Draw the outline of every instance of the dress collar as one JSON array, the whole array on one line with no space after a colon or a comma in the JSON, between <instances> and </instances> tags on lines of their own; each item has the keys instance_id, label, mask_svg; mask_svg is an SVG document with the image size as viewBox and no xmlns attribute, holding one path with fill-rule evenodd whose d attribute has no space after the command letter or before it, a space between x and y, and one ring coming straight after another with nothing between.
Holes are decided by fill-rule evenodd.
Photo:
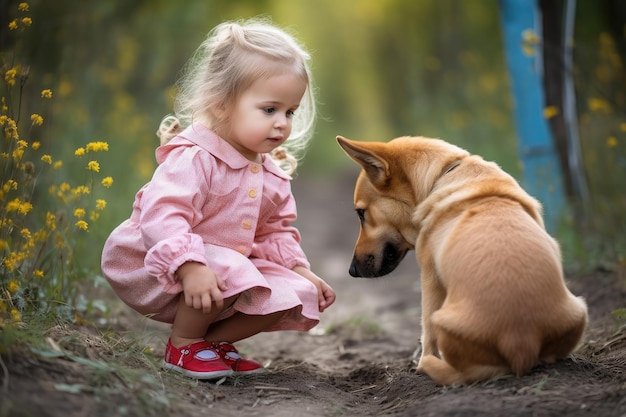
<instances>
[{"instance_id":1,"label":"dress collar","mask_svg":"<svg viewBox=\"0 0 626 417\"><path fill-rule=\"evenodd\" d=\"M194 123L181 132L178 136L183 138L199 146L228 165L231 169L243 169L255 163L242 156L234 147L211 130L199 123ZM269 172L281 178L288 179L292 178L273 162L269 154L262 154L262 166Z\"/></svg>"}]
</instances>

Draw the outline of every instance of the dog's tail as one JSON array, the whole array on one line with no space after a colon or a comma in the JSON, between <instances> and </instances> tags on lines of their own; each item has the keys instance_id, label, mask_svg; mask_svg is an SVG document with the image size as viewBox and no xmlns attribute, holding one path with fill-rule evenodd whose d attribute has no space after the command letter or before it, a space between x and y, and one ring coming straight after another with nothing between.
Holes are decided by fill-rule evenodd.
<instances>
[{"instance_id":1,"label":"dog's tail","mask_svg":"<svg viewBox=\"0 0 626 417\"><path fill-rule=\"evenodd\" d=\"M539 337L531 333L522 331L514 331L501 335L498 341L498 351L507 362L515 375L520 376L525 374L529 371L539 362L539 358L541 347L541 342Z\"/></svg>"}]
</instances>

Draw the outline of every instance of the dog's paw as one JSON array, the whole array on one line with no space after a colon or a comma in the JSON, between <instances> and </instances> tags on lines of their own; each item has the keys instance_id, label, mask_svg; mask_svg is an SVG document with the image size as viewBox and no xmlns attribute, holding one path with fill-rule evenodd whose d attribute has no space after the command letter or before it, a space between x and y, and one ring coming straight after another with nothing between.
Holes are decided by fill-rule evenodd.
<instances>
[{"instance_id":1,"label":"dog's paw","mask_svg":"<svg viewBox=\"0 0 626 417\"><path fill-rule=\"evenodd\" d=\"M418 365L415 369L416 374L427 375L428 375L426 371L420 366Z\"/></svg>"},{"instance_id":2,"label":"dog's paw","mask_svg":"<svg viewBox=\"0 0 626 417\"><path fill-rule=\"evenodd\" d=\"M426 374L426 373L422 365L423 365L423 357L421 357L417 363L417 365L415 369L416 373L421 374Z\"/></svg>"}]
</instances>

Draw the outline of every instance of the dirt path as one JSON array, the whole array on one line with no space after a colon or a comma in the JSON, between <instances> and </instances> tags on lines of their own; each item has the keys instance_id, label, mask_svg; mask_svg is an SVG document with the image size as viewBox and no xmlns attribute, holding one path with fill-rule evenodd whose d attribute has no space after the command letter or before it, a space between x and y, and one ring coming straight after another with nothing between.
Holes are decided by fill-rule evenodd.
<instances>
[{"instance_id":1,"label":"dirt path","mask_svg":"<svg viewBox=\"0 0 626 417\"><path fill-rule=\"evenodd\" d=\"M347 270L357 232L357 221L352 209L351 192L354 179L347 175L340 180L317 182L300 178L295 180L294 188L299 204L299 227L303 236L303 244L317 273L327 279L337 292L338 302L324 315L320 325L308 334L289 332L262 334L238 344L242 352L265 363L270 371L263 375L225 380L218 384L192 381L152 370L159 376L159 387L146 394L131 382L121 379L115 388L110 381L93 389L94 370L68 358L45 358L17 353L3 357L10 377L1 399L6 416L126 416L167 415L186 417L201 415L236 416L520 416L626 416L626 335L614 333L616 328L610 314L614 309L626 307L626 292L616 273L605 271L570 278L574 292L587 297L592 319L584 348L570 359L548 366L537 367L531 374L521 378L506 378L466 387L441 388L427 377L413 372L412 355L418 344L420 314L418 271L412 256L408 257L397 271L385 278L374 280L355 279L348 276ZM126 329L142 336L154 349L156 362L162 354L167 328L142 320L125 308L113 318ZM98 345L98 334L75 338L84 349L83 354L90 358L107 358L107 351ZM51 334L51 339L68 341L68 337ZM148 371L139 364L140 372Z\"/></svg>"}]
</instances>

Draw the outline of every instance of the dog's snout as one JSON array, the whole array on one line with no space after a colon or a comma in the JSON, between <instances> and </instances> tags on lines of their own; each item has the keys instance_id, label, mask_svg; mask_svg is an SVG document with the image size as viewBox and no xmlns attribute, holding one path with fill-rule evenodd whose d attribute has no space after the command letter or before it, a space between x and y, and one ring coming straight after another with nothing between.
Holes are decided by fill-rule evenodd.
<instances>
[{"instance_id":1,"label":"dog's snout","mask_svg":"<svg viewBox=\"0 0 626 417\"><path fill-rule=\"evenodd\" d=\"M357 263L356 258L353 258L353 259L349 268L349 274L353 277L360 277L360 276L357 270L356 261Z\"/></svg>"},{"instance_id":2,"label":"dog's snout","mask_svg":"<svg viewBox=\"0 0 626 417\"><path fill-rule=\"evenodd\" d=\"M372 255L362 255L360 258L355 255L352 260L349 270L349 274L353 277L362 278L372 278L380 276L377 272L376 261L376 257Z\"/></svg>"}]
</instances>

